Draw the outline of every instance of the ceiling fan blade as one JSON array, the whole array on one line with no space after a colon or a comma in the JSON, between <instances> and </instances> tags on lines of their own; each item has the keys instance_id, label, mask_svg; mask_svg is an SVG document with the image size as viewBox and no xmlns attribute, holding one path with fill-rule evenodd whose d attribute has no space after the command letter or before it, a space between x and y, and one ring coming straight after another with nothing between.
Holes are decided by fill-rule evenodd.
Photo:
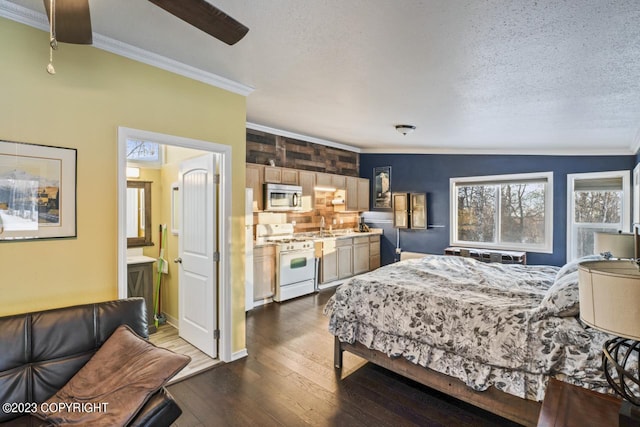
<instances>
[{"instance_id":1,"label":"ceiling fan blade","mask_svg":"<svg viewBox=\"0 0 640 427\"><path fill-rule=\"evenodd\" d=\"M204 0L148 0L179 18L214 37L230 45L233 45L243 38L249 30L249 28L240 23L219 9Z\"/></svg>"},{"instance_id":2,"label":"ceiling fan blade","mask_svg":"<svg viewBox=\"0 0 640 427\"><path fill-rule=\"evenodd\" d=\"M92 34L90 14L88 0L55 0L55 13L54 20L56 37L57 41L61 42L77 44L92 44ZM50 16L50 0L43 0L45 6L48 20Z\"/></svg>"}]
</instances>

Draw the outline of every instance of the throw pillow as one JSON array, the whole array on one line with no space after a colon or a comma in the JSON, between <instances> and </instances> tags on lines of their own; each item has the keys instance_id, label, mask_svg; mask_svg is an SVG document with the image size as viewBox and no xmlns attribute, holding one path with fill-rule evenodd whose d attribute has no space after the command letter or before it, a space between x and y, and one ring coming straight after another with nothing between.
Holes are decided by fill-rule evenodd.
<instances>
[{"instance_id":1,"label":"throw pillow","mask_svg":"<svg viewBox=\"0 0 640 427\"><path fill-rule=\"evenodd\" d=\"M549 312L549 314L561 317L567 317L579 314L579 294L578 271L577 270L565 274L549 288L541 302L541 307Z\"/></svg>"},{"instance_id":2,"label":"throw pillow","mask_svg":"<svg viewBox=\"0 0 640 427\"><path fill-rule=\"evenodd\" d=\"M581 262L589 261L602 260L602 256L596 254L592 255L588 255L569 262L564 265L557 273L555 279L556 282L566 275L577 271L578 267Z\"/></svg>"},{"instance_id":3,"label":"throw pillow","mask_svg":"<svg viewBox=\"0 0 640 427\"><path fill-rule=\"evenodd\" d=\"M121 324L86 364L71 378L67 384L39 407L36 416L55 425L61 424L106 426L125 425L134 417L147 400L171 378L189 363L191 358L156 346L135 334L128 326Z\"/></svg>"}]
</instances>

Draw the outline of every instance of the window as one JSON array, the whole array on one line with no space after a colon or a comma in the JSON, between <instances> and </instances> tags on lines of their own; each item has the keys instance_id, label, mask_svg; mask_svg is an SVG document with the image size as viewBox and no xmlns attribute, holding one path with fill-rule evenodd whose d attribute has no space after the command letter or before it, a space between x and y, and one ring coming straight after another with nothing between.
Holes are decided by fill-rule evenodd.
<instances>
[{"instance_id":1,"label":"window","mask_svg":"<svg viewBox=\"0 0 640 427\"><path fill-rule=\"evenodd\" d=\"M594 231L629 231L630 215L630 184L629 171L613 171L581 174L571 174L567 175L568 197L567 220L567 261L574 260L582 256L594 254Z\"/></svg>"},{"instance_id":2,"label":"window","mask_svg":"<svg viewBox=\"0 0 640 427\"><path fill-rule=\"evenodd\" d=\"M553 246L552 217L553 208L552 201L553 175L551 171L542 173L455 178L450 178L451 228L451 244L455 245L512 250L519 250L551 253Z\"/></svg>"},{"instance_id":3,"label":"window","mask_svg":"<svg viewBox=\"0 0 640 427\"><path fill-rule=\"evenodd\" d=\"M132 139L127 139L127 151L126 155L127 163L143 165L146 167L160 167L162 164L162 146L158 143Z\"/></svg>"}]
</instances>

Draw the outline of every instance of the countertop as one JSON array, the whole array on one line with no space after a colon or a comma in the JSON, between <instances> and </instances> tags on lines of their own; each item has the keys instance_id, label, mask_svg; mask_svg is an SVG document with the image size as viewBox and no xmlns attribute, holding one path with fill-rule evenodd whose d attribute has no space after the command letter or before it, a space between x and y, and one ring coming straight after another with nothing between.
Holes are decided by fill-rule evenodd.
<instances>
[{"instance_id":1,"label":"countertop","mask_svg":"<svg viewBox=\"0 0 640 427\"><path fill-rule=\"evenodd\" d=\"M154 258L142 255L135 255L133 256L128 256L127 259L127 263L128 265L135 264L139 264L155 262L157 258Z\"/></svg>"},{"instance_id":2,"label":"countertop","mask_svg":"<svg viewBox=\"0 0 640 427\"><path fill-rule=\"evenodd\" d=\"M374 235L382 235L382 229L372 229L368 232L363 232L341 229L331 231L327 230L324 232L324 236L321 237L319 231L308 233L310 232L304 233L294 234L294 237L305 237L316 242L321 242L325 240L338 239L369 236ZM275 245L275 243L271 241L254 241L254 247L262 247Z\"/></svg>"}]
</instances>

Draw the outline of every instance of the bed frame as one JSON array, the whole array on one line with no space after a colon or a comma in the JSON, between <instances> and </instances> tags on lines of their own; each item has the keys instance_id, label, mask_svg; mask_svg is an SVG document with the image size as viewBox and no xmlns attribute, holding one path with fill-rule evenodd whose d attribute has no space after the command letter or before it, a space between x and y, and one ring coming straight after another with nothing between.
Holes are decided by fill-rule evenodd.
<instances>
[{"instance_id":1,"label":"bed frame","mask_svg":"<svg viewBox=\"0 0 640 427\"><path fill-rule=\"evenodd\" d=\"M536 426L542 403L523 399L501 391L492 387L482 392L475 391L467 386L460 380L415 364L401 357L395 358L390 358L383 353L370 349L359 343L351 344L341 342L335 336L334 347L334 364L336 369L341 369L343 364L343 352L347 351L365 359L370 362L429 387L500 416L526 426Z\"/></svg>"}]
</instances>

